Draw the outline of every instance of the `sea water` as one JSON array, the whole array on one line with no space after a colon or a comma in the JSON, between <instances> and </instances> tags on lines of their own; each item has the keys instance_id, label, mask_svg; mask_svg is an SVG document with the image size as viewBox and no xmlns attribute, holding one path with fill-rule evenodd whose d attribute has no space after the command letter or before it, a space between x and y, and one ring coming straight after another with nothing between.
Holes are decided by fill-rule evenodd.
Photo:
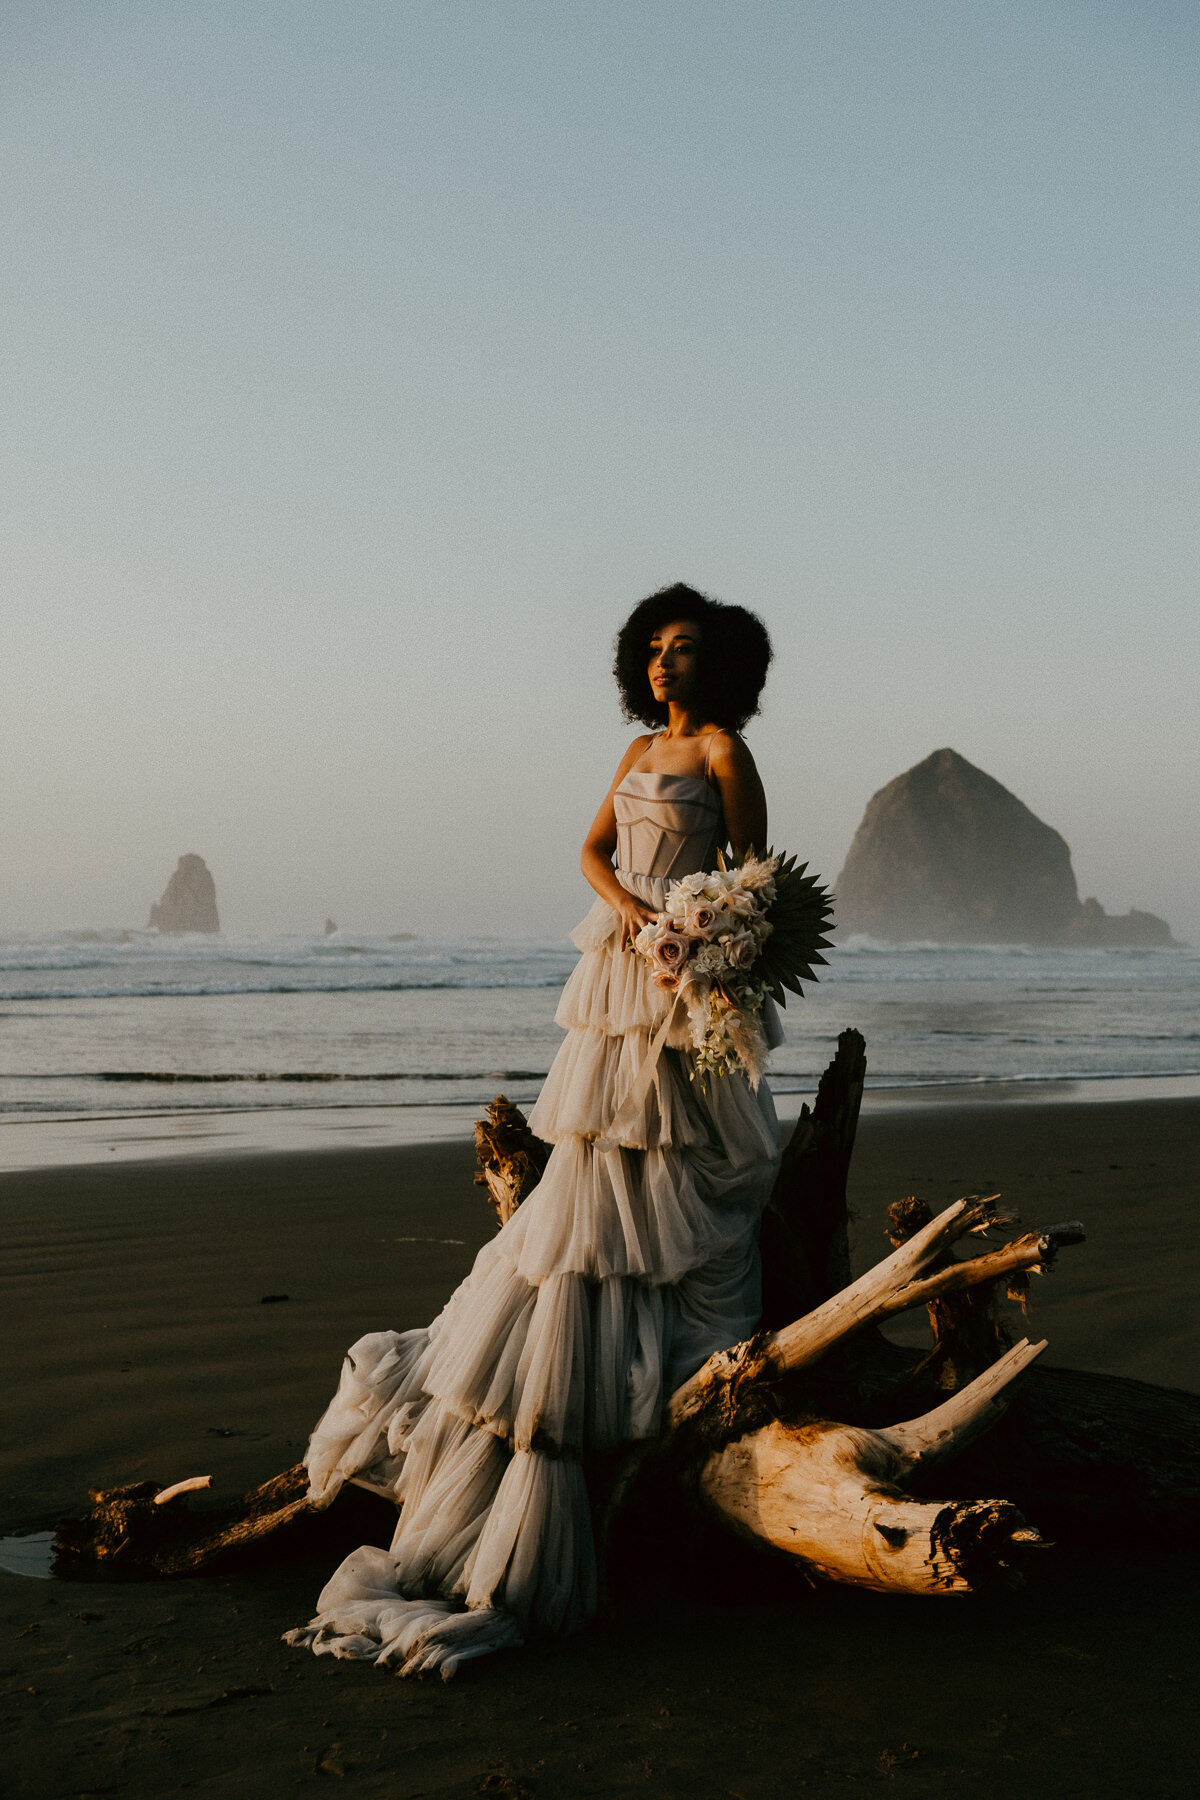
<instances>
[{"instance_id":1,"label":"sea water","mask_svg":"<svg viewBox=\"0 0 1200 1800\"><path fill-rule=\"evenodd\" d=\"M532 1101L562 1038L553 1010L578 954L566 940L441 942L364 936L166 936L138 932L29 935L0 941L0 1121L345 1107L403 1110L477 1108L501 1089L520 1104ZM988 1090L1200 1077L1200 953L1190 949L1084 950L887 945L859 938L830 951L828 966L784 1012L786 1040L772 1058L771 1085L780 1098L811 1092L842 1028L856 1026L867 1039L870 1089L897 1092L969 1087Z\"/></svg>"}]
</instances>

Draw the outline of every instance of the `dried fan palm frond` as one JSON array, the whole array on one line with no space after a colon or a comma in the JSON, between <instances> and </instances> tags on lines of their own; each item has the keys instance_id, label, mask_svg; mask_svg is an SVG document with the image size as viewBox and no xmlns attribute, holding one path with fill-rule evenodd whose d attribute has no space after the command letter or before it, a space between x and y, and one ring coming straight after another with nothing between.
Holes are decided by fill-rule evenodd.
<instances>
[{"instance_id":1,"label":"dried fan palm frond","mask_svg":"<svg viewBox=\"0 0 1200 1800\"><path fill-rule=\"evenodd\" d=\"M832 945L827 934L833 926L833 898L816 876L807 874L807 863L797 865L794 855L781 859L775 875L776 897L766 911L773 930L762 949L756 970L778 1004L786 1005L786 990L802 996L801 980L815 981L814 965L824 966L827 959L820 953Z\"/></svg>"}]
</instances>

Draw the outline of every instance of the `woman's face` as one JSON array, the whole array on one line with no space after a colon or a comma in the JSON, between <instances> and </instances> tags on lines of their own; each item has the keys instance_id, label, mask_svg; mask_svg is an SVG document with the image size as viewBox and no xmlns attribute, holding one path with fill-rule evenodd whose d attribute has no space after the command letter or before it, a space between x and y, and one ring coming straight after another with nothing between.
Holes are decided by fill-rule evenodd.
<instances>
[{"instance_id":1,"label":"woman's face","mask_svg":"<svg viewBox=\"0 0 1200 1800\"><path fill-rule=\"evenodd\" d=\"M679 620L664 625L654 633L651 640L648 672L651 689L656 701L662 704L673 702L684 707L693 701L698 691L699 661L701 635L700 628L693 621Z\"/></svg>"}]
</instances>

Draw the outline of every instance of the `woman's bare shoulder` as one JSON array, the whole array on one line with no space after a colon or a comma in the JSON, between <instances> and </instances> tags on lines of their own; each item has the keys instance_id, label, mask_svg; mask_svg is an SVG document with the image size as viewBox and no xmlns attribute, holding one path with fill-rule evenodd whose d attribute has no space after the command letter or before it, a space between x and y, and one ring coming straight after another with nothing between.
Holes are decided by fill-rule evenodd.
<instances>
[{"instance_id":1,"label":"woman's bare shoulder","mask_svg":"<svg viewBox=\"0 0 1200 1800\"><path fill-rule=\"evenodd\" d=\"M717 775L727 774L731 775L754 770L756 766L751 751L745 741L736 731L721 727L713 734L709 754L709 766Z\"/></svg>"},{"instance_id":2,"label":"woman's bare shoulder","mask_svg":"<svg viewBox=\"0 0 1200 1800\"><path fill-rule=\"evenodd\" d=\"M614 778L614 785L621 780L640 759L655 740L657 733L647 733L636 737L628 747L619 765Z\"/></svg>"}]
</instances>

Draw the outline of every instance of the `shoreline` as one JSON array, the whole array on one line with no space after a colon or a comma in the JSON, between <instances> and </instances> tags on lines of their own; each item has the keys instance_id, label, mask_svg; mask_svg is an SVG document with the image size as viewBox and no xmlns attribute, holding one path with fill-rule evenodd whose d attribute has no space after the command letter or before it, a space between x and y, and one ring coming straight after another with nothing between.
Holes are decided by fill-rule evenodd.
<instances>
[{"instance_id":1,"label":"shoreline","mask_svg":"<svg viewBox=\"0 0 1200 1800\"><path fill-rule=\"evenodd\" d=\"M377 1104L263 1106L239 1108L166 1108L135 1112L0 1118L0 1175L35 1169L205 1156L280 1154L344 1147L393 1148L469 1141L485 1103ZM1200 1099L1200 1074L1146 1077L1032 1078L866 1087L863 1097L862 1117L888 1113L1070 1105L1088 1107L1143 1101ZM787 1130L815 1095L815 1087L773 1093L781 1125ZM532 1101L517 1101L526 1113Z\"/></svg>"}]
</instances>

